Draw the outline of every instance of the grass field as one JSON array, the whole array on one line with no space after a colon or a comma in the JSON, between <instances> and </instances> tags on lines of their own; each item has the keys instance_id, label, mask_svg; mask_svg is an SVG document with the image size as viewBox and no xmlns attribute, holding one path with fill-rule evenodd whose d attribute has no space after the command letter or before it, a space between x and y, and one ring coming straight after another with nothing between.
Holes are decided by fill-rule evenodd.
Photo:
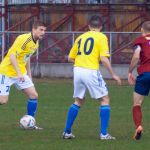
<instances>
[{"instance_id":1,"label":"grass field","mask_svg":"<svg viewBox=\"0 0 150 150\"><path fill-rule=\"evenodd\" d=\"M48 80L36 81L35 85L39 94L39 104L38 111L36 117L37 122L45 129L42 131L25 131L20 129L19 125L19 121L20 117L26 113L26 97L20 92L19 92L14 88L11 89L11 92L9 102L7 105L1 106L0 111L0 150L107 150L148 150L150 146L149 142L150 138L150 117L149 101L150 97L147 97L143 106L143 119L145 128L143 138L139 141L133 141L132 136L134 129L132 118L131 110L132 100L131 102L133 88L126 85L122 86L109 85L109 92L111 99L111 118L109 132L118 139L114 141L101 141L98 139L99 135L99 103L91 99L87 93L86 103L80 111L77 119L74 125L73 132L76 136L76 139L70 140L63 140L61 137L65 123L67 113L68 109L72 102L72 97L73 89L72 84L70 80Z\"/></svg>"}]
</instances>

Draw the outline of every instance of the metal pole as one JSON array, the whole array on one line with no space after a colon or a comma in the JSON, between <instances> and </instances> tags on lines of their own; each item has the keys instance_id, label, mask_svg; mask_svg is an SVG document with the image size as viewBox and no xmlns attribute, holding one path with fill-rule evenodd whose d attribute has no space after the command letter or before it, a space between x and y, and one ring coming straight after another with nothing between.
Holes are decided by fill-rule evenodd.
<instances>
[{"instance_id":1,"label":"metal pole","mask_svg":"<svg viewBox=\"0 0 150 150\"><path fill-rule=\"evenodd\" d=\"M110 62L112 65L112 33L110 31L109 36L109 41L110 53Z\"/></svg>"},{"instance_id":2,"label":"metal pole","mask_svg":"<svg viewBox=\"0 0 150 150\"><path fill-rule=\"evenodd\" d=\"M5 28L5 19L4 21L5 17L4 19L5 7L4 9L5 4L5 0L2 0L2 33L3 31L2 38L2 61L4 57L5 43L5 32L4 34Z\"/></svg>"},{"instance_id":3,"label":"metal pole","mask_svg":"<svg viewBox=\"0 0 150 150\"><path fill-rule=\"evenodd\" d=\"M73 31L72 36L72 46L73 46L75 39L75 33Z\"/></svg>"}]
</instances>

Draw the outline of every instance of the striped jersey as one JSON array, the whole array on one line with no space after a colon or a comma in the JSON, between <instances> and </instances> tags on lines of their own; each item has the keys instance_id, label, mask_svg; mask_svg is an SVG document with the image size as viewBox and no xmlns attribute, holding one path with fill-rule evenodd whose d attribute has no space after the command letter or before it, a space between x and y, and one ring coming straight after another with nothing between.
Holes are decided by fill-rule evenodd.
<instances>
[{"instance_id":1,"label":"striped jersey","mask_svg":"<svg viewBox=\"0 0 150 150\"><path fill-rule=\"evenodd\" d=\"M75 42L69 54L69 58L75 59L75 61L74 66L86 68L90 69L99 70L100 64L100 56L106 56L106 57L110 56L109 51L108 45L108 41L107 37L103 33L94 31L88 31L90 32L86 32L78 37L75 41Z\"/></svg>"},{"instance_id":2,"label":"striped jersey","mask_svg":"<svg viewBox=\"0 0 150 150\"><path fill-rule=\"evenodd\" d=\"M26 64L28 60L38 48L39 46L39 41L36 42L33 40L32 33L26 33L28 34L23 34L18 36L16 39L13 44L8 51L7 55L5 56L0 65L0 74L7 75L5 76L12 77L16 77L17 75L17 74L10 60L10 55L12 54L16 56L16 61L17 59L19 69L22 74L26 74L27 72L26 68Z\"/></svg>"}]
</instances>

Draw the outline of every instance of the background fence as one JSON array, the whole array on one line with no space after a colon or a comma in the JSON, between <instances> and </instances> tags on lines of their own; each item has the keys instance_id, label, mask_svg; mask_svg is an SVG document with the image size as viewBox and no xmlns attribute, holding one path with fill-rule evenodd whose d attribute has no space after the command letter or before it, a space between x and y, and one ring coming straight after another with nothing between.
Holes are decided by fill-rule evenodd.
<instances>
[{"instance_id":1,"label":"background fence","mask_svg":"<svg viewBox=\"0 0 150 150\"><path fill-rule=\"evenodd\" d=\"M32 57L32 62L37 63L67 63L67 57L70 50L75 40L82 32L47 32L44 38L40 42L40 46L37 53ZM138 32L105 32L108 38L109 42L110 52L111 56L110 59L112 64L128 64L130 61L132 54L132 44L135 38L139 36L141 34ZM10 32L0 32L0 59L1 61L6 54L9 48L12 44L17 36L26 32L23 32L12 31Z\"/></svg>"}]
</instances>

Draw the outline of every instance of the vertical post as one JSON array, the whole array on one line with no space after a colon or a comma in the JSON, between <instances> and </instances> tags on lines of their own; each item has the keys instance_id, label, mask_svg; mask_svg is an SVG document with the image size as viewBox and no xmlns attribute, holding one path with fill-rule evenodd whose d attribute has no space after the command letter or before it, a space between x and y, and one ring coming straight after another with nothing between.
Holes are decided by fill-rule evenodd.
<instances>
[{"instance_id":1,"label":"vertical post","mask_svg":"<svg viewBox=\"0 0 150 150\"><path fill-rule=\"evenodd\" d=\"M4 57L5 43L5 17L4 19L5 11L5 6L4 8L5 4L5 2L6 1L2 0L2 61Z\"/></svg>"},{"instance_id":2,"label":"vertical post","mask_svg":"<svg viewBox=\"0 0 150 150\"><path fill-rule=\"evenodd\" d=\"M37 73L36 71L37 74L35 75L40 76L39 67L39 48L37 49L36 58L36 67ZM40 1L38 0L36 0L36 12L37 10L36 15L38 16L36 16L39 21L40 17Z\"/></svg>"},{"instance_id":3,"label":"vertical post","mask_svg":"<svg viewBox=\"0 0 150 150\"><path fill-rule=\"evenodd\" d=\"M112 65L112 34L113 33L109 32L109 41L110 53L110 62Z\"/></svg>"},{"instance_id":4,"label":"vertical post","mask_svg":"<svg viewBox=\"0 0 150 150\"><path fill-rule=\"evenodd\" d=\"M40 76L39 67L39 49L38 47L36 54L36 76Z\"/></svg>"},{"instance_id":5,"label":"vertical post","mask_svg":"<svg viewBox=\"0 0 150 150\"><path fill-rule=\"evenodd\" d=\"M72 32L72 46L73 46L75 39L75 32Z\"/></svg>"}]
</instances>

